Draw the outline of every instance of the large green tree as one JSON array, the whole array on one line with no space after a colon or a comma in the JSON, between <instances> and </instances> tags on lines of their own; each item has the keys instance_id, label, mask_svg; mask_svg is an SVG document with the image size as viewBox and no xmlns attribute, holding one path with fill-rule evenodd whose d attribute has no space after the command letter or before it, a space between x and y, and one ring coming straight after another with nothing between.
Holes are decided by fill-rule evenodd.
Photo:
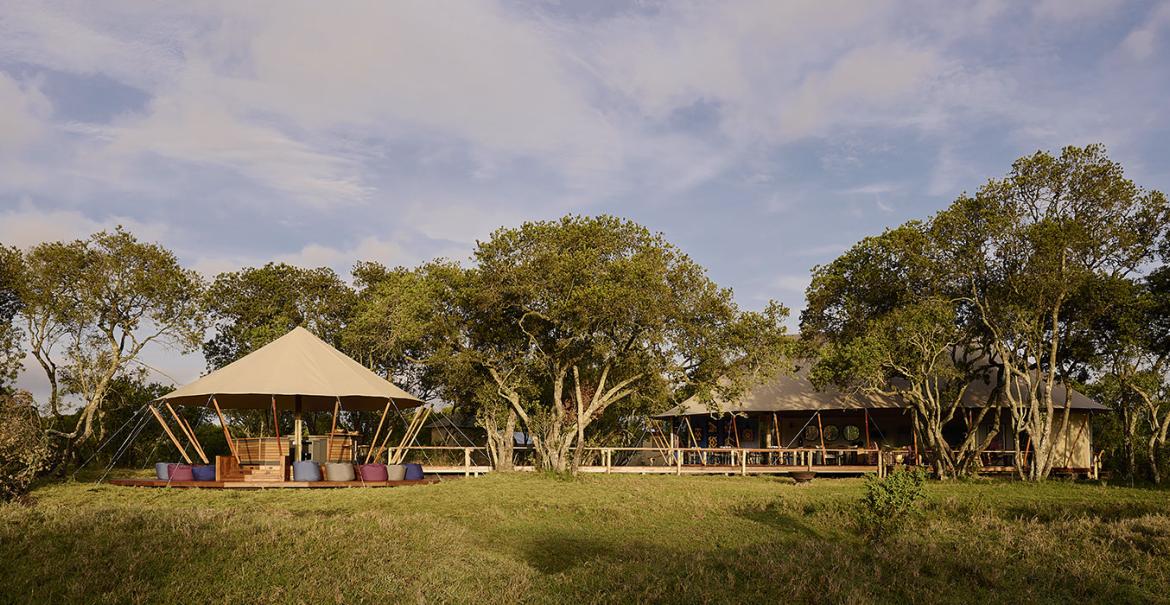
<instances>
[{"instance_id":1,"label":"large green tree","mask_svg":"<svg viewBox=\"0 0 1170 605\"><path fill-rule=\"evenodd\" d=\"M65 439L67 453L77 441L86 441L98 427L110 388L117 378L140 368L140 357L146 347L154 343L184 351L197 347L205 324L201 303L203 284L197 273L181 267L173 253L157 244L141 242L120 227L113 232L100 232L83 241L43 243L32 248L26 255L21 287L22 311L30 337L32 350L51 384L50 409L54 416L60 418L62 394L76 395L82 404L73 427L53 429L52 434Z\"/></svg>"},{"instance_id":2,"label":"large green tree","mask_svg":"<svg viewBox=\"0 0 1170 605\"><path fill-rule=\"evenodd\" d=\"M659 235L631 222L606 216L526 223L518 228L499 230L477 248L466 302L476 363L493 379L497 394L530 430L540 466L559 472L574 470L581 460L586 432L592 423L618 404L628 403L627 413L669 400L674 393L732 396L761 373L769 373L784 356L787 345L782 324L788 310L772 303L761 314L739 310L730 290L717 287L700 266Z\"/></svg>"},{"instance_id":3,"label":"large green tree","mask_svg":"<svg viewBox=\"0 0 1170 605\"><path fill-rule=\"evenodd\" d=\"M810 291L809 325L837 342L886 343L886 350L876 349L870 353L882 356L923 338L923 328L930 328L938 352L949 346L984 355L998 385L996 405L1008 411L1014 429L1025 436L1033 460L1025 467L1023 457L1017 457L1020 472L1035 480L1046 478L1056 462L1056 444L1068 429L1071 408L1054 399L1058 384L1071 384L1086 377L1095 360L1093 342L1102 320L1117 305L1107 297L1119 281L1132 279L1153 260L1167 225L1167 202L1160 192L1143 190L1124 177L1121 166L1109 160L1102 146L1066 147L1057 157L1043 151L1017 160L1006 178L989 180L975 195L964 195L923 225L911 224L884 236L885 245L898 254L874 254L863 245L838 261L845 266L861 267L847 276L835 268L819 272ZM885 363L889 376L910 380L905 371L890 372L892 358ZM861 365L859 375L878 376ZM871 366L875 361L854 355Z\"/></svg>"},{"instance_id":4,"label":"large green tree","mask_svg":"<svg viewBox=\"0 0 1170 605\"><path fill-rule=\"evenodd\" d=\"M1112 281L1132 277L1153 259L1167 224L1167 201L1161 192L1143 190L1125 177L1121 166L1108 158L1102 145L1064 148L1058 157L1042 151L1016 161L1006 178L991 180L973 196L963 196L934 220L940 242L944 242L955 288L969 305L969 317L981 331L1006 384L1015 386L1001 390L1015 427L1024 432L1035 455L1025 474L1035 480L1046 478L1056 462L1056 441L1067 431L1071 408L1054 399L1057 383L1069 383L1089 361L1074 344L1085 341L1107 306L1077 304L1090 292L1104 288Z\"/></svg>"},{"instance_id":5,"label":"large green tree","mask_svg":"<svg viewBox=\"0 0 1170 605\"><path fill-rule=\"evenodd\" d=\"M977 429L992 407L984 406L970 415L962 404L971 380L986 376L987 366L974 335L960 319L962 305L947 289L946 267L939 266L937 244L928 225L915 221L862 241L831 263L815 268L807 296L809 303L802 315L802 334L820 351L811 376L815 385L832 384L849 391L902 399L911 410L914 429L936 474L942 478L963 475L975 470L979 454L998 433L998 424L980 440ZM946 432L956 422L963 427L963 436L955 444L946 438Z\"/></svg>"}]
</instances>

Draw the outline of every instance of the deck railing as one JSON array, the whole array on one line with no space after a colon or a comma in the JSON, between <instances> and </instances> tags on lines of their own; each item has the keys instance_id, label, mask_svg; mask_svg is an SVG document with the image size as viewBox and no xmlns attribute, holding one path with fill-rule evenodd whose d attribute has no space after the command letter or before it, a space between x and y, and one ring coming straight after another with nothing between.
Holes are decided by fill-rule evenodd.
<instances>
[{"instance_id":1,"label":"deck railing","mask_svg":"<svg viewBox=\"0 0 1170 605\"><path fill-rule=\"evenodd\" d=\"M580 471L598 473L683 474L780 474L801 471L835 474L884 473L884 466L893 460L879 449L853 448L678 448L666 449L647 447L584 447ZM412 446L406 461L422 463L429 472L474 475L492 471L486 447L434 446ZM513 465L517 470L532 470L534 466L534 453L531 447L517 447L514 451Z\"/></svg>"}]
</instances>

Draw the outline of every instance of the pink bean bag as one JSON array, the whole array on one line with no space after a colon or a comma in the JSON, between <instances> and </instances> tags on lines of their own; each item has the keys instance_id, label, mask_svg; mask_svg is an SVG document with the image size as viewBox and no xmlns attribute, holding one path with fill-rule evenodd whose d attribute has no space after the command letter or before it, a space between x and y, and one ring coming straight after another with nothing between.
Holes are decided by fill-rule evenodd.
<instances>
[{"instance_id":1,"label":"pink bean bag","mask_svg":"<svg viewBox=\"0 0 1170 605\"><path fill-rule=\"evenodd\" d=\"M191 465L181 464L170 464L168 467L169 482L186 481L194 481L193 471Z\"/></svg>"},{"instance_id":2,"label":"pink bean bag","mask_svg":"<svg viewBox=\"0 0 1170 605\"><path fill-rule=\"evenodd\" d=\"M363 481L375 482L386 481L388 476L386 466L382 464L364 464L358 466L360 476Z\"/></svg>"}]
</instances>

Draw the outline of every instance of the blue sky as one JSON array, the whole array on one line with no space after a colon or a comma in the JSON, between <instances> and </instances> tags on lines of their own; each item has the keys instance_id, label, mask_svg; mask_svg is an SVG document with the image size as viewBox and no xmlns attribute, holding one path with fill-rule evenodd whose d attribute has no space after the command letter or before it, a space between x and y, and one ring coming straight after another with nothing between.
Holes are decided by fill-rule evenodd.
<instances>
[{"instance_id":1,"label":"blue sky","mask_svg":"<svg viewBox=\"0 0 1170 605\"><path fill-rule=\"evenodd\" d=\"M661 232L700 262L749 309L776 298L799 312L810 267L830 260L859 238L944 207L955 196L1007 171L1013 158L1038 150L1102 141L1140 186L1170 191L1170 2L1074 0L943 2L465 2L272 3L0 2L0 242L25 247L47 239L75 238L118 224L175 250L184 262L207 275L275 260L347 271L356 259L411 265L439 255L461 259L496 227L571 213L622 215ZM200 373L203 359L152 351L154 364L181 382Z\"/></svg>"}]
</instances>

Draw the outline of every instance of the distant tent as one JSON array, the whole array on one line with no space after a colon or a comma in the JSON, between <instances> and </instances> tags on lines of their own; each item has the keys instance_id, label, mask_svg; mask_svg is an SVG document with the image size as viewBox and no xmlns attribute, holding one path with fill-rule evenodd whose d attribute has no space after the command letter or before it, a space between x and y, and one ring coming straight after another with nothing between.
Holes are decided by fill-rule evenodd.
<instances>
[{"instance_id":1,"label":"distant tent","mask_svg":"<svg viewBox=\"0 0 1170 605\"><path fill-rule=\"evenodd\" d=\"M161 397L161 401L189 405L208 405L213 395L221 408L229 409L271 409L274 399L277 409L299 411L330 411L339 400L343 409L351 411L381 411L389 400L400 409L421 406L424 402L376 374L301 327L297 327L278 339L228 365Z\"/></svg>"}]
</instances>

